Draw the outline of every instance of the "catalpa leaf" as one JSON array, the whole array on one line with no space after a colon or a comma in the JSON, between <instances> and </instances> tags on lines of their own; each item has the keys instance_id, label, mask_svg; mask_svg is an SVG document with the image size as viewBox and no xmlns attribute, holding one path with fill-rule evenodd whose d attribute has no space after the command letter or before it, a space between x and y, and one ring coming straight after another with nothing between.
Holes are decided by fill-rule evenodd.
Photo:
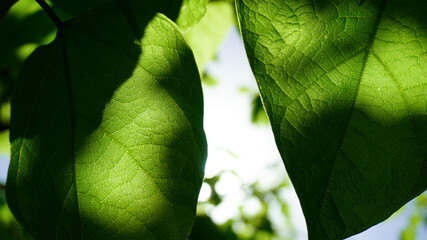
<instances>
[{"instance_id":1,"label":"catalpa leaf","mask_svg":"<svg viewBox=\"0 0 427 240\"><path fill-rule=\"evenodd\" d=\"M156 9L176 22L181 28L186 29L199 21L205 13L208 0L144 0L137 4L146 5L144 7ZM112 0L76 0L72 1L66 0L52 0L52 2L59 12L62 17L68 19L83 13L95 7Z\"/></svg>"},{"instance_id":2,"label":"catalpa leaf","mask_svg":"<svg viewBox=\"0 0 427 240\"><path fill-rule=\"evenodd\" d=\"M408 201L427 189L427 2L422 0L405 1L395 0L319 0L286 1L280 0L237 0L237 6L242 34L250 63L257 80L264 104L271 122L277 145L300 200L307 224L310 239L342 239L364 230L384 220Z\"/></svg>"},{"instance_id":3,"label":"catalpa leaf","mask_svg":"<svg viewBox=\"0 0 427 240\"><path fill-rule=\"evenodd\" d=\"M11 134L11 161L7 182L7 199L12 211L21 224L37 239L187 239L194 219L198 193L202 182L206 150L206 142L202 124L203 102L200 79L193 55L174 23L153 9L140 9L137 1L122 1L104 5L63 24L55 40L47 46L38 48L25 63L15 94L12 99Z\"/></svg>"}]
</instances>

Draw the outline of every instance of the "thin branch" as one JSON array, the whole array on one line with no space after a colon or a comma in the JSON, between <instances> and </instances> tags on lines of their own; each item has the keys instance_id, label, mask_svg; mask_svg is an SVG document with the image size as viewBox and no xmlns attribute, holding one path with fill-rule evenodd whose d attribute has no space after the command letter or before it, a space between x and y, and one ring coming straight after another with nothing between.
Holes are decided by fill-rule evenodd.
<instances>
[{"instance_id":1,"label":"thin branch","mask_svg":"<svg viewBox=\"0 0 427 240\"><path fill-rule=\"evenodd\" d=\"M49 16L56 26L58 30L58 31L62 29L63 23L61 20L55 13L47 3L43 0L36 0L36 1L40 6L47 14Z\"/></svg>"}]
</instances>

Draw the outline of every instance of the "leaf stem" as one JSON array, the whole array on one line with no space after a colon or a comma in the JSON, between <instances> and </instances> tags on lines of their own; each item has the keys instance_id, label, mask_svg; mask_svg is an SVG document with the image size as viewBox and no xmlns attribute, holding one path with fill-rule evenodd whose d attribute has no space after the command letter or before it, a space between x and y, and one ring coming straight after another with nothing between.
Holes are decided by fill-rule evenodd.
<instances>
[{"instance_id":1,"label":"leaf stem","mask_svg":"<svg viewBox=\"0 0 427 240\"><path fill-rule=\"evenodd\" d=\"M43 0L35 0L40 6L47 14L49 16L56 26L58 30L62 29L63 25L63 23L61 20L55 13L47 3Z\"/></svg>"}]
</instances>

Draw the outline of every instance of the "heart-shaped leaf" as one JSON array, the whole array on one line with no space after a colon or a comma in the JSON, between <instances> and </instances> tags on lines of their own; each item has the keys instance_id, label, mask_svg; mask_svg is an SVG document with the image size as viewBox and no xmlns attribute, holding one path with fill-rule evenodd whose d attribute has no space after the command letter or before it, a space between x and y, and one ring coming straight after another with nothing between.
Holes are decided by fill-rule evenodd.
<instances>
[{"instance_id":1,"label":"heart-shaped leaf","mask_svg":"<svg viewBox=\"0 0 427 240\"><path fill-rule=\"evenodd\" d=\"M400 0L372 0L368 1L350 0L237 0L237 6L242 34L250 63L257 80L264 104L272 125L277 145L300 200L306 220L310 239L340 239L350 236L384 220L409 200L426 190L427 184L427 2L423 0L404 1Z\"/></svg>"},{"instance_id":2,"label":"heart-shaped leaf","mask_svg":"<svg viewBox=\"0 0 427 240\"><path fill-rule=\"evenodd\" d=\"M7 199L13 213L23 226L37 239L187 239L194 219L198 193L202 182L204 163L206 156L206 143L202 125L203 103L200 79L193 55L175 24L154 9L138 8L138 1L123 1L104 5L63 24L56 38L50 45L37 49L26 62L12 102L11 131L11 161L7 184Z\"/></svg>"}]
</instances>

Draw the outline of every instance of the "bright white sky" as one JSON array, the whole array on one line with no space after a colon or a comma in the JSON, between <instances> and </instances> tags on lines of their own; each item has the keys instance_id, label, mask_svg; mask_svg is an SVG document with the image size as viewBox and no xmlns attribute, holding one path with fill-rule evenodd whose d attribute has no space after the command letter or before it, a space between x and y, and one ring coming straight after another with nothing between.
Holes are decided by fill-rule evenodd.
<instances>
[{"instance_id":1,"label":"bright white sky","mask_svg":"<svg viewBox=\"0 0 427 240\"><path fill-rule=\"evenodd\" d=\"M259 180L267 185L278 181L282 181L286 175L284 167L267 168L275 163L283 166L278 152L275 146L273 135L269 127L261 126L256 126L250 123L250 109L252 98L250 94L238 92L241 87L248 88L255 92L257 91L256 83L250 69L237 29L233 28L230 32L222 46L218 55L218 60L208 65L208 72L218 80L217 86L204 88L205 108L205 127L208 143L208 161L206 167L206 176L211 177L224 170L231 170L237 173L238 177L232 174L225 174L223 179L218 184L216 190L221 194L227 195L220 207L211 212L211 216L215 222L221 223L238 214L237 207L241 202L244 196L241 184L249 184ZM398 240L400 232L408 224L408 217L411 212L411 203L400 213L391 219L347 240ZM294 190L291 188L283 193L283 197L288 203L293 221L296 228L297 240L303 240L307 239L306 227L300 206ZM6 178L8 162L8 156L0 157L0 182L4 183ZM418 240L427 239L427 232L425 228L419 230ZM256 202L249 202L247 208L257 208ZM202 189L202 195L207 195L203 193L208 189ZM280 219L280 214L274 215Z\"/></svg>"}]
</instances>

